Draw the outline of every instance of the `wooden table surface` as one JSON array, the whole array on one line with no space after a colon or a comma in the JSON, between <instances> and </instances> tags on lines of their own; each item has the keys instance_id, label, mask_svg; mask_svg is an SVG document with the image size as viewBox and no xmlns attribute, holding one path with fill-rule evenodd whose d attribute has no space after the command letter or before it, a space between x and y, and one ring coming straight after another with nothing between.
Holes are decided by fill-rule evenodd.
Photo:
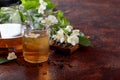
<instances>
[{"instance_id":1,"label":"wooden table surface","mask_svg":"<svg viewBox=\"0 0 120 80\"><path fill-rule=\"evenodd\" d=\"M91 40L94 46L95 47L90 48L80 49L73 54L71 55L66 56L58 54L51 52L50 59L50 63L46 62L41 64L31 64L24 61L23 57L19 52L19 55L17 61L15 61L8 63L0 65L0 80L120 80L120 30L120 4L119 6L120 0L51 0L58 4L57 8L62 10L65 14L65 16L69 19L71 23L74 27L75 28L79 29L87 35L91 36ZM4 55L0 55L2 58L3 56Z\"/></svg>"}]
</instances>

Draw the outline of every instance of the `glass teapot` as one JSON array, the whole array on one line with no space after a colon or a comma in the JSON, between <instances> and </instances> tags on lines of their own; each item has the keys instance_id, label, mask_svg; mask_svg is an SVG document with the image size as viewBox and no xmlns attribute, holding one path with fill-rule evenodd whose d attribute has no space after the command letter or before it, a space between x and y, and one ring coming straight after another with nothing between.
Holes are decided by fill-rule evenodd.
<instances>
[{"instance_id":1,"label":"glass teapot","mask_svg":"<svg viewBox=\"0 0 120 80\"><path fill-rule=\"evenodd\" d=\"M8 48L8 50L12 48L16 50L16 52L21 52L22 50L22 25L20 20L20 16L19 16L17 8L15 8L11 5L14 5L12 4L17 5L18 3L15 4L15 2L11 2L10 4L10 0L9 1L7 0L2 0L4 1L0 1L0 3L3 3L6 1L7 1L6 5L2 5L0 4L0 6L3 6L1 7L0 8L0 49L1 47L0 51L3 49L7 50ZM18 1L20 0L15 0Z\"/></svg>"}]
</instances>

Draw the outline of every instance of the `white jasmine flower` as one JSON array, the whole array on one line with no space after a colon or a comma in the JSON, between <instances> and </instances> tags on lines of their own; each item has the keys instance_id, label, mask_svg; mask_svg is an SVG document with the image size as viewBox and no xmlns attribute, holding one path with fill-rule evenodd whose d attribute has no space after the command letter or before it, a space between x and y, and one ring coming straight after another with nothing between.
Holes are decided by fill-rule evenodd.
<instances>
[{"instance_id":1,"label":"white jasmine flower","mask_svg":"<svg viewBox=\"0 0 120 80\"><path fill-rule=\"evenodd\" d=\"M38 9L38 13L44 14L44 10L46 10L47 3L42 0L39 0L40 4L39 8Z\"/></svg>"},{"instance_id":2,"label":"white jasmine flower","mask_svg":"<svg viewBox=\"0 0 120 80\"><path fill-rule=\"evenodd\" d=\"M61 43L63 43L65 40L64 36L63 38L62 36L59 41Z\"/></svg>"},{"instance_id":3,"label":"white jasmine flower","mask_svg":"<svg viewBox=\"0 0 120 80\"><path fill-rule=\"evenodd\" d=\"M41 5L46 6L47 6L47 2L42 2Z\"/></svg>"},{"instance_id":4,"label":"white jasmine flower","mask_svg":"<svg viewBox=\"0 0 120 80\"><path fill-rule=\"evenodd\" d=\"M46 19L41 20L41 23L48 27L52 24L51 23L48 19L49 18L44 18Z\"/></svg>"},{"instance_id":5,"label":"white jasmine flower","mask_svg":"<svg viewBox=\"0 0 120 80\"><path fill-rule=\"evenodd\" d=\"M56 17L52 15L49 15L49 16L41 21L41 23L49 27L50 26L58 23L58 21Z\"/></svg>"},{"instance_id":6,"label":"white jasmine flower","mask_svg":"<svg viewBox=\"0 0 120 80\"><path fill-rule=\"evenodd\" d=\"M57 34L56 37L57 41L60 41L58 42L63 43L65 39L64 38L64 34Z\"/></svg>"},{"instance_id":7,"label":"white jasmine flower","mask_svg":"<svg viewBox=\"0 0 120 80\"><path fill-rule=\"evenodd\" d=\"M39 0L39 3L45 2L43 0Z\"/></svg>"},{"instance_id":8,"label":"white jasmine flower","mask_svg":"<svg viewBox=\"0 0 120 80\"><path fill-rule=\"evenodd\" d=\"M45 10L41 5L38 9L38 13L44 14L44 10Z\"/></svg>"},{"instance_id":9,"label":"white jasmine flower","mask_svg":"<svg viewBox=\"0 0 120 80\"><path fill-rule=\"evenodd\" d=\"M65 40L64 35L56 34L58 35L53 35L52 38L57 41L61 43L63 43Z\"/></svg>"},{"instance_id":10,"label":"white jasmine flower","mask_svg":"<svg viewBox=\"0 0 120 80\"><path fill-rule=\"evenodd\" d=\"M78 29L74 30L73 30L71 35L76 35L76 36L80 35L80 30L76 30Z\"/></svg>"},{"instance_id":11,"label":"white jasmine flower","mask_svg":"<svg viewBox=\"0 0 120 80\"><path fill-rule=\"evenodd\" d=\"M43 1L44 0L39 0L40 5L45 6L47 6L47 2Z\"/></svg>"},{"instance_id":12,"label":"white jasmine flower","mask_svg":"<svg viewBox=\"0 0 120 80\"><path fill-rule=\"evenodd\" d=\"M57 24L58 22L57 18L53 15L49 15L48 18L50 21L51 19L51 24Z\"/></svg>"},{"instance_id":13,"label":"white jasmine flower","mask_svg":"<svg viewBox=\"0 0 120 80\"><path fill-rule=\"evenodd\" d=\"M41 7L42 5L43 9L46 9L47 3L45 2L41 2L40 5Z\"/></svg>"},{"instance_id":14,"label":"white jasmine flower","mask_svg":"<svg viewBox=\"0 0 120 80\"><path fill-rule=\"evenodd\" d=\"M63 43L65 40L64 36L64 32L61 28L57 33L57 34L52 36L53 39L59 41L61 43Z\"/></svg>"},{"instance_id":15,"label":"white jasmine flower","mask_svg":"<svg viewBox=\"0 0 120 80\"><path fill-rule=\"evenodd\" d=\"M41 5L40 7L39 5L38 12L39 13L44 14L44 9L45 11L46 7Z\"/></svg>"},{"instance_id":16,"label":"white jasmine flower","mask_svg":"<svg viewBox=\"0 0 120 80\"><path fill-rule=\"evenodd\" d=\"M70 25L68 25L65 29L70 32L71 30L72 32L73 27Z\"/></svg>"},{"instance_id":17,"label":"white jasmine flower","mask_svg":"<svg viewBox=\"0 0 120 80\"><path fill-rule=\"evenodd\" d=\"M69 36L67 40L68 42L69 43L73 45L74 46L79 43L79 39L78 36L74 35L70 35L72 36Z\"/></svg>"},{"instance_id":18,"label":"white jasmine flower","mask_svg":"<svg viewBox=\"0 0 120 80\"><path fill-rule=\"evenodd\" d=\"M57 40L57 36L56 35L52 35L53 40Z\"/></svg>"},{"instance_id":19,"label":"white jasmine flower","mask_svg":"<svg viewBox=\"0 0 120 80\"><path fill-rule=\"evenodd\" d=\"M64 33L63 29L59 29L61 30L57 31L57 34L64 34Z\"/></svg>"},{"instance_id":20,"label":"white jasmine flower","mask_svg":"<svg viewBox=\"0 0 120 80\"><path fill-rule=\"evenodd\" d=\"M17 57L14 52L12 52L8 54L7 59L10 60L17 59Z\"/></svg>"},{"instance_id":21,"label":"white jasmine flower","mask_svg":"<svg viewBox=\"0 0 120 80\"><path fill-rule=\"evenodd\" d=\"M63 43L65 40L65 38L63 37L60 38L60 43Z\"/></svg>"}]
</instances>

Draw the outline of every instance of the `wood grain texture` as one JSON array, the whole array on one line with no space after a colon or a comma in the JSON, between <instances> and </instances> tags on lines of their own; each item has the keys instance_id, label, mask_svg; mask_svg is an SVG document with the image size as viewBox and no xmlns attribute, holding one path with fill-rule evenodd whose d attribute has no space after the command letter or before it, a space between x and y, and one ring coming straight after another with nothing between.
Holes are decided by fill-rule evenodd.
<instances>
[{"instance_id":1,"label":"wood grain texture","mask_svg":"<svg viewBox=\"0 0 120 80\"><path fill-rule=\"evenodd\" d=\"M65 14L64 15L69 19L71 23L74 27L75 28L79 29L87 35L91 36L91 40L94 46L95 47L89 48L80 49L73 54L71 55L66 56L54 53L52 50L50 55L49 62L47 62L40 64L32 64L28 63L23 60L23 56L20 54L17 61L15 61L8 63L0 65L0 80L119 80L120 78L120 30L120 4L119 6L120 0L51 0L58 4L57 8L62 10ZM0 55L1 57L5 57L5 54L4 56Z\"/></svg>"}]
</instances>

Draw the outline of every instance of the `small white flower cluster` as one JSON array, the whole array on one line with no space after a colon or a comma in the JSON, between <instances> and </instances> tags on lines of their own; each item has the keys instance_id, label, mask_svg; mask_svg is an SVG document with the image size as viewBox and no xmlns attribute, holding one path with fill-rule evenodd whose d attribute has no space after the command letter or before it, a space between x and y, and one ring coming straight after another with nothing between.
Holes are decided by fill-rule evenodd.
<instances>
[{"instance_id":1,"label":"small white flower cluster","mask_svg":"<svg viewBox=\"0 0 120 80\"><path fill-rule=\"evenodd\" d=\"M41 23L45 26L49 27L50 26L58 23L58 21L56 17L57 16L51 15L46 16L48 17L42 18L40 19ZM47 2L46 2L43 0L39 0L40 5L38 9L38 13L40 14L44 14L46 9L47 4L48 6Z\"/></svg>"},{"instance_id":2,"label":"small white flower cluster","mask_svg":"<svg viewBox=\"0 0 120 80\"><path fill-rule=\"evenodd\" d=\"M17 59L17 57L14 52L10 52L12 53L8 53L7 60L10 60Z\"/></svg>"},{"instance_id":3,"label":"small white flower cluster","mask_svg":"<svg viewBox=\"0 0 120 80\"><path fill-rule=\"evenodd\" d=\"M85 37L85 36L81 31L77 29L73 29L73 28L70 24L70 23L64 16L63 12L60 10L54 10L56 9L55 6L56 6L55 4L50 2L52 0L39 0L39 3L33 6L33 11L31 11L31 7L29 12L29 7L27 6L28 7L28 11L30 16L27 16L31 18L32 28L39 29L49 29L50 37L51 41L53 41L53 43L61 46L66 47L70 46L71 47L77 45L75 44L79 44L87 46L88 43L89 46L90 42L91 41L88 41ZM36 38L40 36L40 35L33 34L29 34L24 37ZM81 42L79 41L83 39L84 41L86 40L87 44L83 44L86 42L82 43L82 40ZM36 14L36 8L38 9ZM35 7L35 12L34 10ZM38 0L34 0L36 1ZM27 5L27 2L26 3Z\"/></svg>"},{"instance_id":4,"label":"small white flower cluster","mask_svg":"<svg viewBox=\"0 0 120 80\"><path fill-rule=\"evenodd\" d=\"M38 13L44 14L44 12L46 9L47 3L42 0L39 0L40 5L38 9Z\"/></svg>"},{"instance_id":5,"label":"small white flower cluster","mask_svg":"<svg viewBox=\"0 0 120 80\"><path fill-rule=\"evenodd\" d=\"M66 28L62 29L59 30L59 32L58 30L56 34L52 36L52 39L58 41L56 42L64 43L62 42L67 43L69 43L73 45L74 46L79 43L79 36L83 36L85 35L81 32L79 31L81 30L75 29L75 31L71 25L68 25ZM66 30L68 32L66 33L65 31L63 30ZM70 33L70 35L66 34L68 33Z\"/></svg>"},{"instance_id":6,"label":"small white flower cluster","mask_svg":"<svg viewBox=\"0 0 120 80\"><path fill-rule=\"evenodd\" d=\"M53 15L50 15L44 19L41 20L41 23L46 26L48 27L52 25L59 23L58 22L57 18Z\"/></svg>"}]
</instances>

